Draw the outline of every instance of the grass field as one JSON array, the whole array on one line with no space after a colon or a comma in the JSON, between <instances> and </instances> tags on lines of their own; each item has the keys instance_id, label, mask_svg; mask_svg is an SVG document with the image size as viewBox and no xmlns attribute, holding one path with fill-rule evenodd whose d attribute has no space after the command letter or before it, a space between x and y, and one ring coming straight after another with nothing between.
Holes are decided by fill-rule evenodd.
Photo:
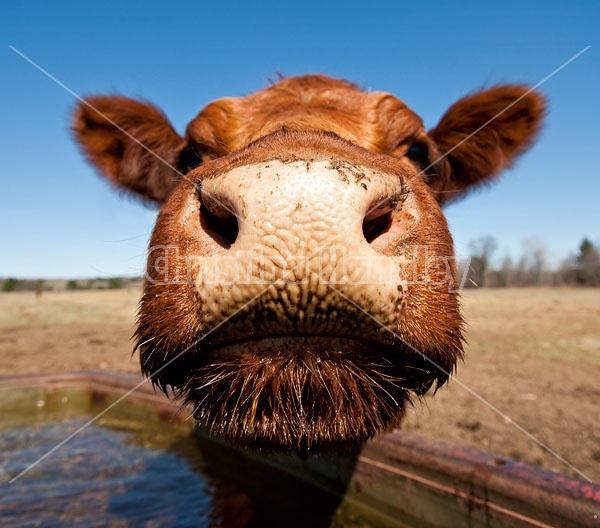
<instances>
[{"instance_id":1,"label":"grass field","mask_svg":"<svg viewBox=\"0 0 600 528\"><path fill-rule=\"evenodd\" d=\"M529 436L515 427L514 422L573 466L595 481L600 479L600 289L494 289L466 290L463 296L468 341L466 361L459 367L456 378L433 398L429 397L409 411L404 427L422 434L469 446L573 475L578 473L545 450ZM86 369L138 372L137 358L131 356L131 338L139 294L137 289L76 292L46 292L38 299L31 293L1 293L0 299L0 374L68 371Z\"/></svg>"}]
</instances>

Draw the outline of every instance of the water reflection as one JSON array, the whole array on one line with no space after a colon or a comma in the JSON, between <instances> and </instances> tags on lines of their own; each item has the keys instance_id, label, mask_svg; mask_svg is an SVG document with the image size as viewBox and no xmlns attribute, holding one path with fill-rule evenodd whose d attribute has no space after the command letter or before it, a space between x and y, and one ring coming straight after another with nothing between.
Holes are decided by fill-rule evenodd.
<instances>
[{"instance_id":1,"label":"water reflection","mask_svg":"<svg viewBox=\"0 0 600 528\"><path fill-rule=\"evenodd\" d=\"M248 527L279 526L294 527L359 526L364 522L344 522L336 515L340 502L340 498L269 466L249 459L239 452L201 436L171 430L162 423L169 436L127 421L92 424L13 484L7 482L85 423L85 418L71 418L44 424L0 430L0 471L5 481L0 499L0 516L3 526L60 526L73 525L85 527L106 526Z\"/></svg>"}]
</instances>

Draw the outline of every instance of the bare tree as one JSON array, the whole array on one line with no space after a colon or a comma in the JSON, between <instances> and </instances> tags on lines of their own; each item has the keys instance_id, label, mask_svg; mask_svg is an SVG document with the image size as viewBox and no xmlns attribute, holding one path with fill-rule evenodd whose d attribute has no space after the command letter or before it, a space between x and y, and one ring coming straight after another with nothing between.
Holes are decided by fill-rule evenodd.
<instances>
[{"instance_id":1,"label":"bare tree","mask_svg":"<svg viewBox=\"0 0 600 528\"><path fill-rule=\"evenodd\" d=\"M471 260L470 272L468 278L468 282L472 283L477 286L486 286L486 276L491 260L491 258L497 247L497 243L495 237L488 235L472 240L469 244L469 249Z\"/></svg>"},{"instance_id":2,"label":"bare tree","mask_svg":"<svg viewBox=\"0 0 600 528\"><path fill-rule=\"evenodd\" d=\"M542 283L542 274L546 267L547 257L547 249L545 243L539 239L533 238L528 241L528 243L530 254L530 267L532 274L532 280L533 284L538 285Z\"/></svg>"},{"instance_id":3,"label":"bare tree","mask_svg":"<svg viewBox=\"0 0 600 528\"><path fill-rule=\"evenodd\" d=\"M499 273L499 286L508 287L514 285L515 277L514 278L515 273L513 261L509 255L506 255L502 261L501 267Z\"/></svg>"},{"instance_id":4,"label":"bare tree","mask_svg":"<svg viewBox=\"0 0 600 528\"><path fill-rule=\"evenodd\" d=\"M547 254L546 244L540 239L536 237L531 237L523 241L524 254L519 263L520 281L522 285L539 285L543 283L544 275L544 271L546 270Z\"/></svg>"}]
</instances>

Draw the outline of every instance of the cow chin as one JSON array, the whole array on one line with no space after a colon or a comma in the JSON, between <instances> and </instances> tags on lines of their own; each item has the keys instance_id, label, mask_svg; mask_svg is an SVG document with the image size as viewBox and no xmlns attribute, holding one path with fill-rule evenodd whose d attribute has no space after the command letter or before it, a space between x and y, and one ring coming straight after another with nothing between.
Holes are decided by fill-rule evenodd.
<instances>
[{"instance_id":1,"label":"cow chin","mask_svg":"<svg viewBox=\"0 0 600 528\"><path fill-rule=\"evenodd\" d=\"M195 419L211 433L238 446L272 452L307 454L332 451L351 451L376 434L397 426L403 418L405 406L415 397L423 395L433 384L442 385L448 377L421 356L408 349L350 339L315 336L282 336L249 340L215 347L197 347L186 352L171 373L177 372L175 379L167 372L161 373L155 381L162 385L171 384L176 395L192 406Z\"/></svg>"}]
</instances>

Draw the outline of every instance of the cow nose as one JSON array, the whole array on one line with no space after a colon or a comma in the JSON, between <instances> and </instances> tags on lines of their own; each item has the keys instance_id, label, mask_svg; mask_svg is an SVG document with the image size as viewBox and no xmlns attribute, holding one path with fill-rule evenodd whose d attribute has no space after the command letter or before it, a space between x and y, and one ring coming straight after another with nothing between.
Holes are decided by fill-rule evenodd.
<instances>
[{"instance_id":1,"label":"cow nose","mask_svg":"<svg viewBox=\"0 0 600 528\"><path fill-rule=\"evenodd\" d=\"M386 230L391 220L391 214L403 192L397 178L357 165L334 160L282 162L272 161L236 168L222 175L203 181L200 192L202 228L225 250L260 250L280 253L283 257L307 255L313 252L332 247L344 248L349 251L364 249Z\"/></svg>"},{"instance_id":2,"label":"cow nose","mask_svg":"<svg viewBox=\"0 0 600 528\"><path fill-rule=\"evenodd\" d=\"M398 303L402 302L401 259L381 249L390 233L384 233L403 192L398 175L330 158L313 160L270 160L232 168L202 180L200 193L201 209L200 244L203 254L192 274L204 319L207 324L216 324L240 310L244 311L244 330L237 330L230 335L284 334L299 333L338 335L353 330L348 322L375 308L378 319L384 324L391 324L397 315ZM371 332L380 332L380 328L370 324Z\"/></svg>"}]
</instances>

